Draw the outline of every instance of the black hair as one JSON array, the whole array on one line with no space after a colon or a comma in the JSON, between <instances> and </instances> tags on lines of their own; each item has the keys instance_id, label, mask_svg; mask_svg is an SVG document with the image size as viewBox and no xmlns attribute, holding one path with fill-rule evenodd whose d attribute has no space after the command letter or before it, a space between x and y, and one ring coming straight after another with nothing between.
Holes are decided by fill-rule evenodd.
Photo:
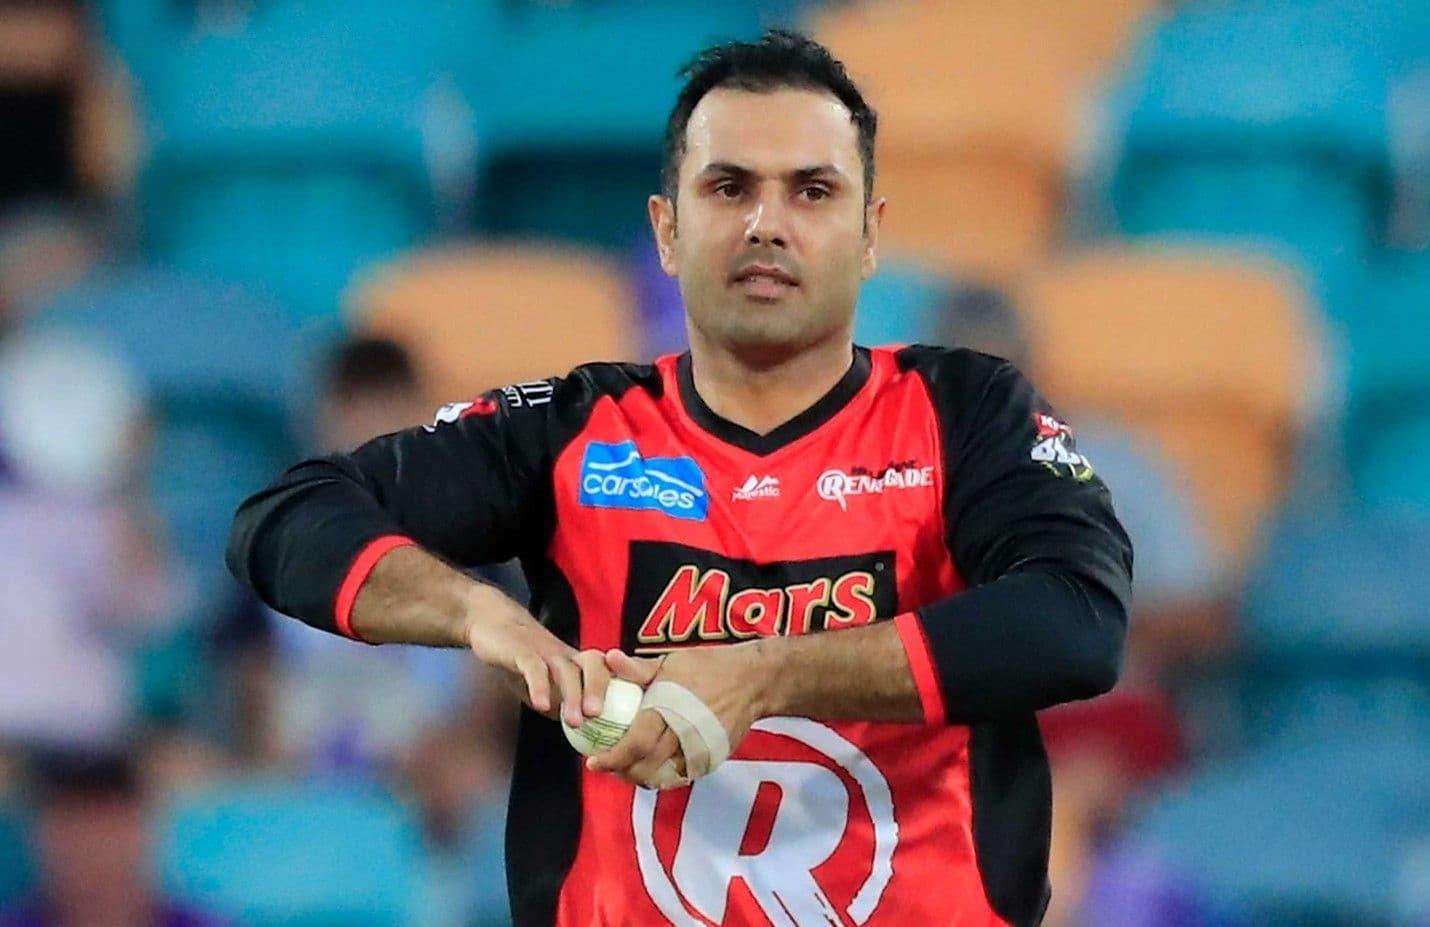
<instances>
[{"instance_id":1,"label":"black hair","mask_svg":"<svg viewBox=\"0 0 1430 927\"><path fill-rule=\"evenodd\" d=\"M662 186L664 194L674 202L678 185L679 166L686 150L686 128L693 110L709 91L722 87L760 93L789 88L829 91L848 109L858 134L866 202L872 198L875 169L875 140L878 118L847 73L845 67L825 46L797 32L770 28L755 42L729 42L704 49L677 73L686 80L670 115L665 129Z\"/></svg>"},{"instance_id":2,"label":"black hair","mask_svg":"<svg viewBox=\"0 0 1430 927\"><path fill-rule=\"evenodd\" d=\"M62 748L40 749L28 758L28 773L36 804L47 806L71 799L136 799L142 797L143 790L134 757L121 750L89 750Z\"/></svg>"},{"instance_id":3,"label":"black hair","mask_svg":"<svg viewBox=\"0 0 1430 927\"><path fill-rule=\"evenodd\" d=\"M343 342L334 349L328 358L322 377L323 388L330 395L346 395L350 393L390 389L415 389L420 387L420 380L413 360L405 347L393 340L381 337L359 336Z\"/></svg>"}]
</instances>

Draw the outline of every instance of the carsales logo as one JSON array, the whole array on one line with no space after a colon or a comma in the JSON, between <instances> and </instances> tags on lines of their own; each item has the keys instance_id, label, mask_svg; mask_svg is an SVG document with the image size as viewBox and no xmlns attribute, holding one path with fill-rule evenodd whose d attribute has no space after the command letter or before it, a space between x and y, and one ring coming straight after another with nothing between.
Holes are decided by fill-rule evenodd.
<instances>
[{"instance_id":1,"label":"carsales logo","mask_svg":"<svg viewBox=\"0 0 1430 927\"><path fill-rule=\"evenodd\" d=\"M816 491L821 499L836 502L842 510L847 511L849 498L869 494L881 494L890 489L904 490L934 486L933 466L920 466L915 459L891 464L878 471L856 466L848 471L833 469L824 471L816 481Z\"/></svg>"},{"instance_id":2,"label":"carsales logo","mask_svg":"<svg viewBox=\"0 0 1430 927\"><path fill-rule=\"evenodd\" d=\"M711 923L864 924L873 916L892 877L892 859L900 837L887 778L859 748L831 728L805 718L775 717L757 721L741 750L742 756L763 755L779 759L731 759L687 789L666 792L636 789L631 813L638 863L644 886L661 913L677 927L703 927Z\"/></svg>"}]
</instances>

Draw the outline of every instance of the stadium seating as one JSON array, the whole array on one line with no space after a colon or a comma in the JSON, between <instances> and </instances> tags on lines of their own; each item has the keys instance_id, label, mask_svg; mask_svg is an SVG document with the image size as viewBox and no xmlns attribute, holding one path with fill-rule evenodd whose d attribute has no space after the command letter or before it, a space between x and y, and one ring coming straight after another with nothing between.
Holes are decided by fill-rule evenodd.
<instances>
[{"instance_id":1,"label":"stadium seating","mask_svg":"<svg viewBox=\"0 0 1430 927\"><path fill-rule=\"evenodd\" d=\"M1137 836L1196 872L1226 901L1252 915L1251 923L1364 925L1388 923L1401 847L1430 834L1430 779L1430 679L1424 672L1430 652L1430 573L1416 567L1415 558L1430 547L1430 516L1349 516L1329 521L1288 520L1275 532L1250 581L1243 612L1245 651L1240 672L1240 719L1223 719L1242 728L1248 751L1238 759L1207 767L1148 811Z\"/></svg>"},{"instance_id":2,"label":"stadium seating","mask_svg":"<svg viewBox=\"0 0 1430 927\"><path fill-rule=\"evenodd\" d=\"M1430 387L1430 261L1423 254L1386 258L1370 277L1364 309L1347 320L1350 350L1350 391L1344 449L1354 491L1359 501L1372 509L1408 507L1430 512L1430 460L1417 451L1430 441L1430 413L1425 398Z\"/></svg>"},{"instance_id":3,"label":"stadium seating","mask_svg":"<svg viewBox=\"0 0 1430 927\"><path fill-rule=\"evenodd\" d=\"M354 328L393 339L407 346L416 358L434 402L456 401L500 385L548 376L587 361L635 359L641 350L634 332L634 310L627 282L616 268L580 251L523 247L456 246L418 253L376 269L356 282L346 302Z\"/></svg>"},{"instance_id":4,"label":"stadium seating","mask_svg":"<svg viewBox=\"0 0 1430 927\"><path fill-rule=\"evenodd\" d=\"M877 189L890 200L882 238L889 246L936 261L958 276L1004 282L1046 254L1059 233L1064 168L1075 136L1078 102L1119 49L1130 26L1151 4L1084 0L1064 7L1065 15L1054 22L1037 2L856 4L834 10L816 21L816 35L842 57L881 115Z\"/></svg>"},{"instance_id":5,"label":"stadium seating","mask_svg":"<svg viewBox=\"0 0 1430 927\"><path fill-rule=\"evenodd\" d=\"M1238 563L1256 542L1261 521L1274 509L1296 461L1299 434L1309 415L1307 392L1313 379L1320 339L1299 287L1282 268L1226 254L1168 246L1136 249L1109 248L1057 260L1031 279L1020 304L1026 308L1037 382L1053 404L1075 419L1080 415L1107 416L1157 442L1203 512L1220 554L1229 563Z\"/></svg>"},{"instance_id":6,"label":"stadium seating","mask_svg":"<svg viewBox=\"0 0 1430 927\"><path fill-rule=\"evenodd\" d=\"M159 513L170 527L174 549L194 566L211 574L221 571L222 550L233 508L244 495L271 479L296 454L289 423L299 413L305 369L300 333L272 306L235 287L159 270L134 268L98 274L63 293L34 319L35 326L96 333L116 346L149 387L157 426L152 454L151 487Z\"/></svg>"},{"instance_id":7,"label":"stadium seating","mask_svg":"<svg viewBox=\"0 0 1430 927\"><path fill-rule=\"evenodd\" d=\"M299 317L335 315L337 296L354 266L417 243L438 224L436 199L449 185L470 191L472 168L471 128L449 67L456 55L452 36L466 33L471 45L464 52L482 57L483 17L446 0L426 0L410 4L277 2L253 5L236 24L181 21L158 63L149 62L145 90L151 151L141 171L146 246L151 254L177 265L273 288Z\"/></svg>"},{"instance_id":8,"label":"stadium seating","mask_svg":"<svg viewBox=\"0 0 1430 927\"><path fill-rule=\"evenodd\" d=\"M557 9L530 5L511 18L492 66L500 73L500 85L479 103L481 175L478 185L477 227L485 234L530 239L561 239L622 252L649 232L645 199L659 190L663 128L680 84L675 72L697 51L712 41L754 37L762 20L755 3L678 4L593 4Z\"/></svg>"},{"instance_id":9,"label":"stadium seating","mask_svg":"<svg viewBox=\"0 0 1430 927\"><path fill-rule=\"evenodd\" d=\"M166 811L160 829L157 852L162 883L172 895L236 917L248 927L402 927L411 924L419 903L420 839L416 823L408 811L384 793L360 787L246 782L185 795Z\"/></svg>"},{"instance_id":10,"label":"stadium seating","mask_svg":"<svg viewBox=\"0 0 1430 927\"><path fill-rule=\"evenodd\" d=\"M953 291L953 281L917 261L881 259L877 272L861 286L855 322L855 339L858 344L872 345L937 341L934 335L939 326L938 313Z\"/></svg>"},{"instance_id":11,"label":"stadium seating","mask_svg":"<svg viewBox=\"0 0 1430 927\"><path fill-rule=\"evenodd\" d=\"M1383 225L1388 193L1385 100L1394 28L1388 18L1371 14L1375 5L1322 0L1293 4L1275 0L1254 0L1242 4L1188 4L1147 36L1114 99L1121 125L1112 202L1122 229L1134 235L1175 232L1254 242L1304 262L1337 312L1355 265L1366 258Z\"/></svg>"},{"instance_id":12,"label":"stadium seating","mask_svg":"<svg viewBox=\"0 0 1430 927\"><path fill-rule=\"evenodd\" d=\"M1430 511L1347 515L1310 522L1290 518L1275 534L1246 594L1243 629L1245 648L1252 659L1290 664L1300 670L1327 664L1388 666L1409 671L1430 658L1430 572L1411 568L1414 556L1430 551Z\"/></svg>"},{"instance_id":13,"label":"stadium seating","mask_svg":"<svg viewBox=\"0 0 1430 927\"><path fill-rule=\"evenodd\" d=\"M1425 810L1430 800L1423 771L1430 762L1430 739L1410 739L1393 730L1325 730L1320 742L1256 752L1246 758L1210 767L1154 803L1130 837L1141 853L1159 856L1193 873L1221 907L1237 911L1248 924L1293 925L1297 927L1365 927L1390 923L1401 847L1430 829Z\"/></svg>"},{"instance_id":14,"label":"stadium seating","mask_svg":"<svg viewBox=\"0 0 1430 927\"><path fill-rule=\"evenodd\" d=\"M25 816L21 810L6 803L0 805L0 911L24 897L31 886L34 874Z\"/></svg>"}]
</instances>

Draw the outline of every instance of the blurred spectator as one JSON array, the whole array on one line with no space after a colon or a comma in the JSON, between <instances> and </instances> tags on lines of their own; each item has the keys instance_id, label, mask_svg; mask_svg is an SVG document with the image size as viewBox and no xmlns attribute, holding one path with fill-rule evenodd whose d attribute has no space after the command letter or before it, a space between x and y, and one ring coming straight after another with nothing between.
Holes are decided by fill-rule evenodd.
<instances>
[{"instance_id":1,"label":"blurred spectator","mask_svg":"<svg viewBox=\"0 0 1430 927\"><path fill-rule=\"evenodd\" d=\"M83 20L78 3L53 0L18 3L13 0L0 4L0 202L16 196L76 192L80 182L74 133L81 78L84 72Z\"/></svg>"},{"instance_id":2,"label":"blurred spectator","mask_svg":"<svg viewBox=\"0 0 1430 927\"><path fill-rule=\"evenodd\" d=\"M969 348L1008 360L1020 369L1027 369L1029 349L1021 318L1012 302L1001 289L979 284L965 283L954 285L940 313L942 338L935 341Z\"/></svg>"},{"instance_id":3,"label":"blurred spectator","mask_svg":"<svg viewBox=\"0 0 1430 927\"><path fill-rule=\"evenodd\" d=\"M1107 925L1189 927L1213 923L1190 889L1149 860L1140 860L1122 849L1119 840L1127 805L1181 766L1187 751L1182 723L1168 692L1178 671L1225 645L1226 588L1218 577L1209 541L1165 461L1152 449L1109 422L1088 422L1077 425L1078 451L1087 456L1112 491L1120 518L1132 538L1135 552L1133 620L1122 680L1114 691L1093 701L1065 704L1039 716L1053 772L1054 815L1051 869L1055 890L1047 927L1103 927Z\"/></svg>"},{"instance_id":4,"label":"blurred spectator","mask_svg":"<svg viewBox=\"0 0 1430 927\"><path fill-rule=\"evenodd\" d=\"M310 769L381 773L390 770L429 727L452 717L469 696L475 664L465 652L411 647L366 647L319 632L289 618L276 619L276 684L271 719L279 752L292 763ZM359 337L336 347L320 376L318 437L325 452L352 448L376 436L423 423L431 417L417 373L405 349L390 340Z\"/></svg>"},{"instance_id":5,"label":"blurred spectator","mask_svg":"<svg viewBox=\"0 0 1430 927\"><path fill-rule=\"evenodd\" d=\"M143 787L129 758L123 754L47 753L35 758L33 773L37 811L36 833L41 883L36 896L18 910L0 914L0 927L207 927L224 923L220 919L164 898L153 879L150 863L148 816Z\"/></svg>"},{"instance_id":6,"label":"blurred spectator","mask_svg":"<svg viewBox=\"0 0 1430 927\"><path fill-rule=\"evenodd\" d=\"M145 399L132 373L101 346L55 336L15 336L0 349L0 446L4 446L13 476L0 487L0 585L7 593L0 624L7 645L0 649L0 739L79 747L116 744L131 733L133 709L126 663L132 649L174 612L180 587L157 543L138 482L144 447Z\"/></svg>"},{"instance_id":7,"label":"blurred spectator","mask_svg":"<svg viewBox=\"0 0 1430 927\"><path fill-rule=\"evenodd\" d=\"M685 351L687 344L684 309L678 281L663 271L653 239L646 239L636 248L630 259L630 273L635 295L642 355L648 360L669 353Z\"/></svg>"},{"instance_id":8,"label":"blurred spectator","mask_svg":"<svg viewBox=\"0 0 1430 927\"><path fill-rule=\"evenodd\" d=\"M372 438L423 423L431 416L416 368L405 348L389 339L363 337L339 345L329 358L320 383L318 437L323 453L349 451Z\"/></svg>"},{"instance_id":9,"label":"blurred spectator","mask_svg":"<svg viewBox=\"0 0 1430 927\"><path fill-rule=\"evenodd\" d=\"M478 675L478 666L466 652L398 646L368 647L322 633L291 619L273 616L275 651L271 671L254 671L242 692L266 713L272 730L247 735L272 746L283 763L313 772L396 777L406 782L422 812L429 852L424 923L444 927L495 927L509 923L502 857L506 793L515 705ZM357 337L336 347L320 375L318 436L324 452L352 448L376 436L426 422L430 417L419 376L407 352L393 341ZM487 580L505 582L510 574L500 568L482 571Z\"/></svg>"},{"instance_id":10,"label":"blurred spectator","mask_svg":"<svg viewBox=\"0 0 1430 927\"><path fill-rule=\"evenodd\" d=\"M404 762L405 777L415 794L423 815L427 840L429 873L424 923L432 927L505 927L511 923L504 868L505 817L518 703L489 677L482 678L467 709L449 721L426 732Z\"/></svg>"},{"instance_id":11,"label":"blurred spectator","mask_svg":"<svg viewBox=\"0 0 1430 927\"><path fill-rule=\"evenodd\" d=\"M96 212L60 200L39 200L16 206L0 214L0 331L17 325L47 303L51 296L77 281L103 258L107 249L101 218Z\"/></svg>"}]
</instances>

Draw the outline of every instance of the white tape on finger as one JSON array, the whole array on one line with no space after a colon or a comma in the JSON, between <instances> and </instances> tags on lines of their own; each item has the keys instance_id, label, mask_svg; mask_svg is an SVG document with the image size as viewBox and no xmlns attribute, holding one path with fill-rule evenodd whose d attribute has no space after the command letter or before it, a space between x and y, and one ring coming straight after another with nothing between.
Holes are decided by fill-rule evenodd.
<instances>
[{"instance_id":1,"label":"white tape on finger","mask_svg":"<svg viewBox=\"0 0 1430 927\"><path fill-rule=\"evenodd\" d=\"M686 688L674 682L663 680L654 683L647 689L641 703L641 708L654 710L661 715L680 742L689 779L693 780L705 775L729 757L730 747L728 734L712 711L696 696Z\"/></svg>"},{"instance_id":2,"label":"white tape on finger","mask_svg":"<svg viewBox=\"0 0 1430 927\"><path fill-rule=\"evenodd\" d=\"M645 787L657 790L663 790L683 787L692 781L679 773L678 768L673 760L666 760L647 781L643 783Z\"/></svg>"}]
</instances>

